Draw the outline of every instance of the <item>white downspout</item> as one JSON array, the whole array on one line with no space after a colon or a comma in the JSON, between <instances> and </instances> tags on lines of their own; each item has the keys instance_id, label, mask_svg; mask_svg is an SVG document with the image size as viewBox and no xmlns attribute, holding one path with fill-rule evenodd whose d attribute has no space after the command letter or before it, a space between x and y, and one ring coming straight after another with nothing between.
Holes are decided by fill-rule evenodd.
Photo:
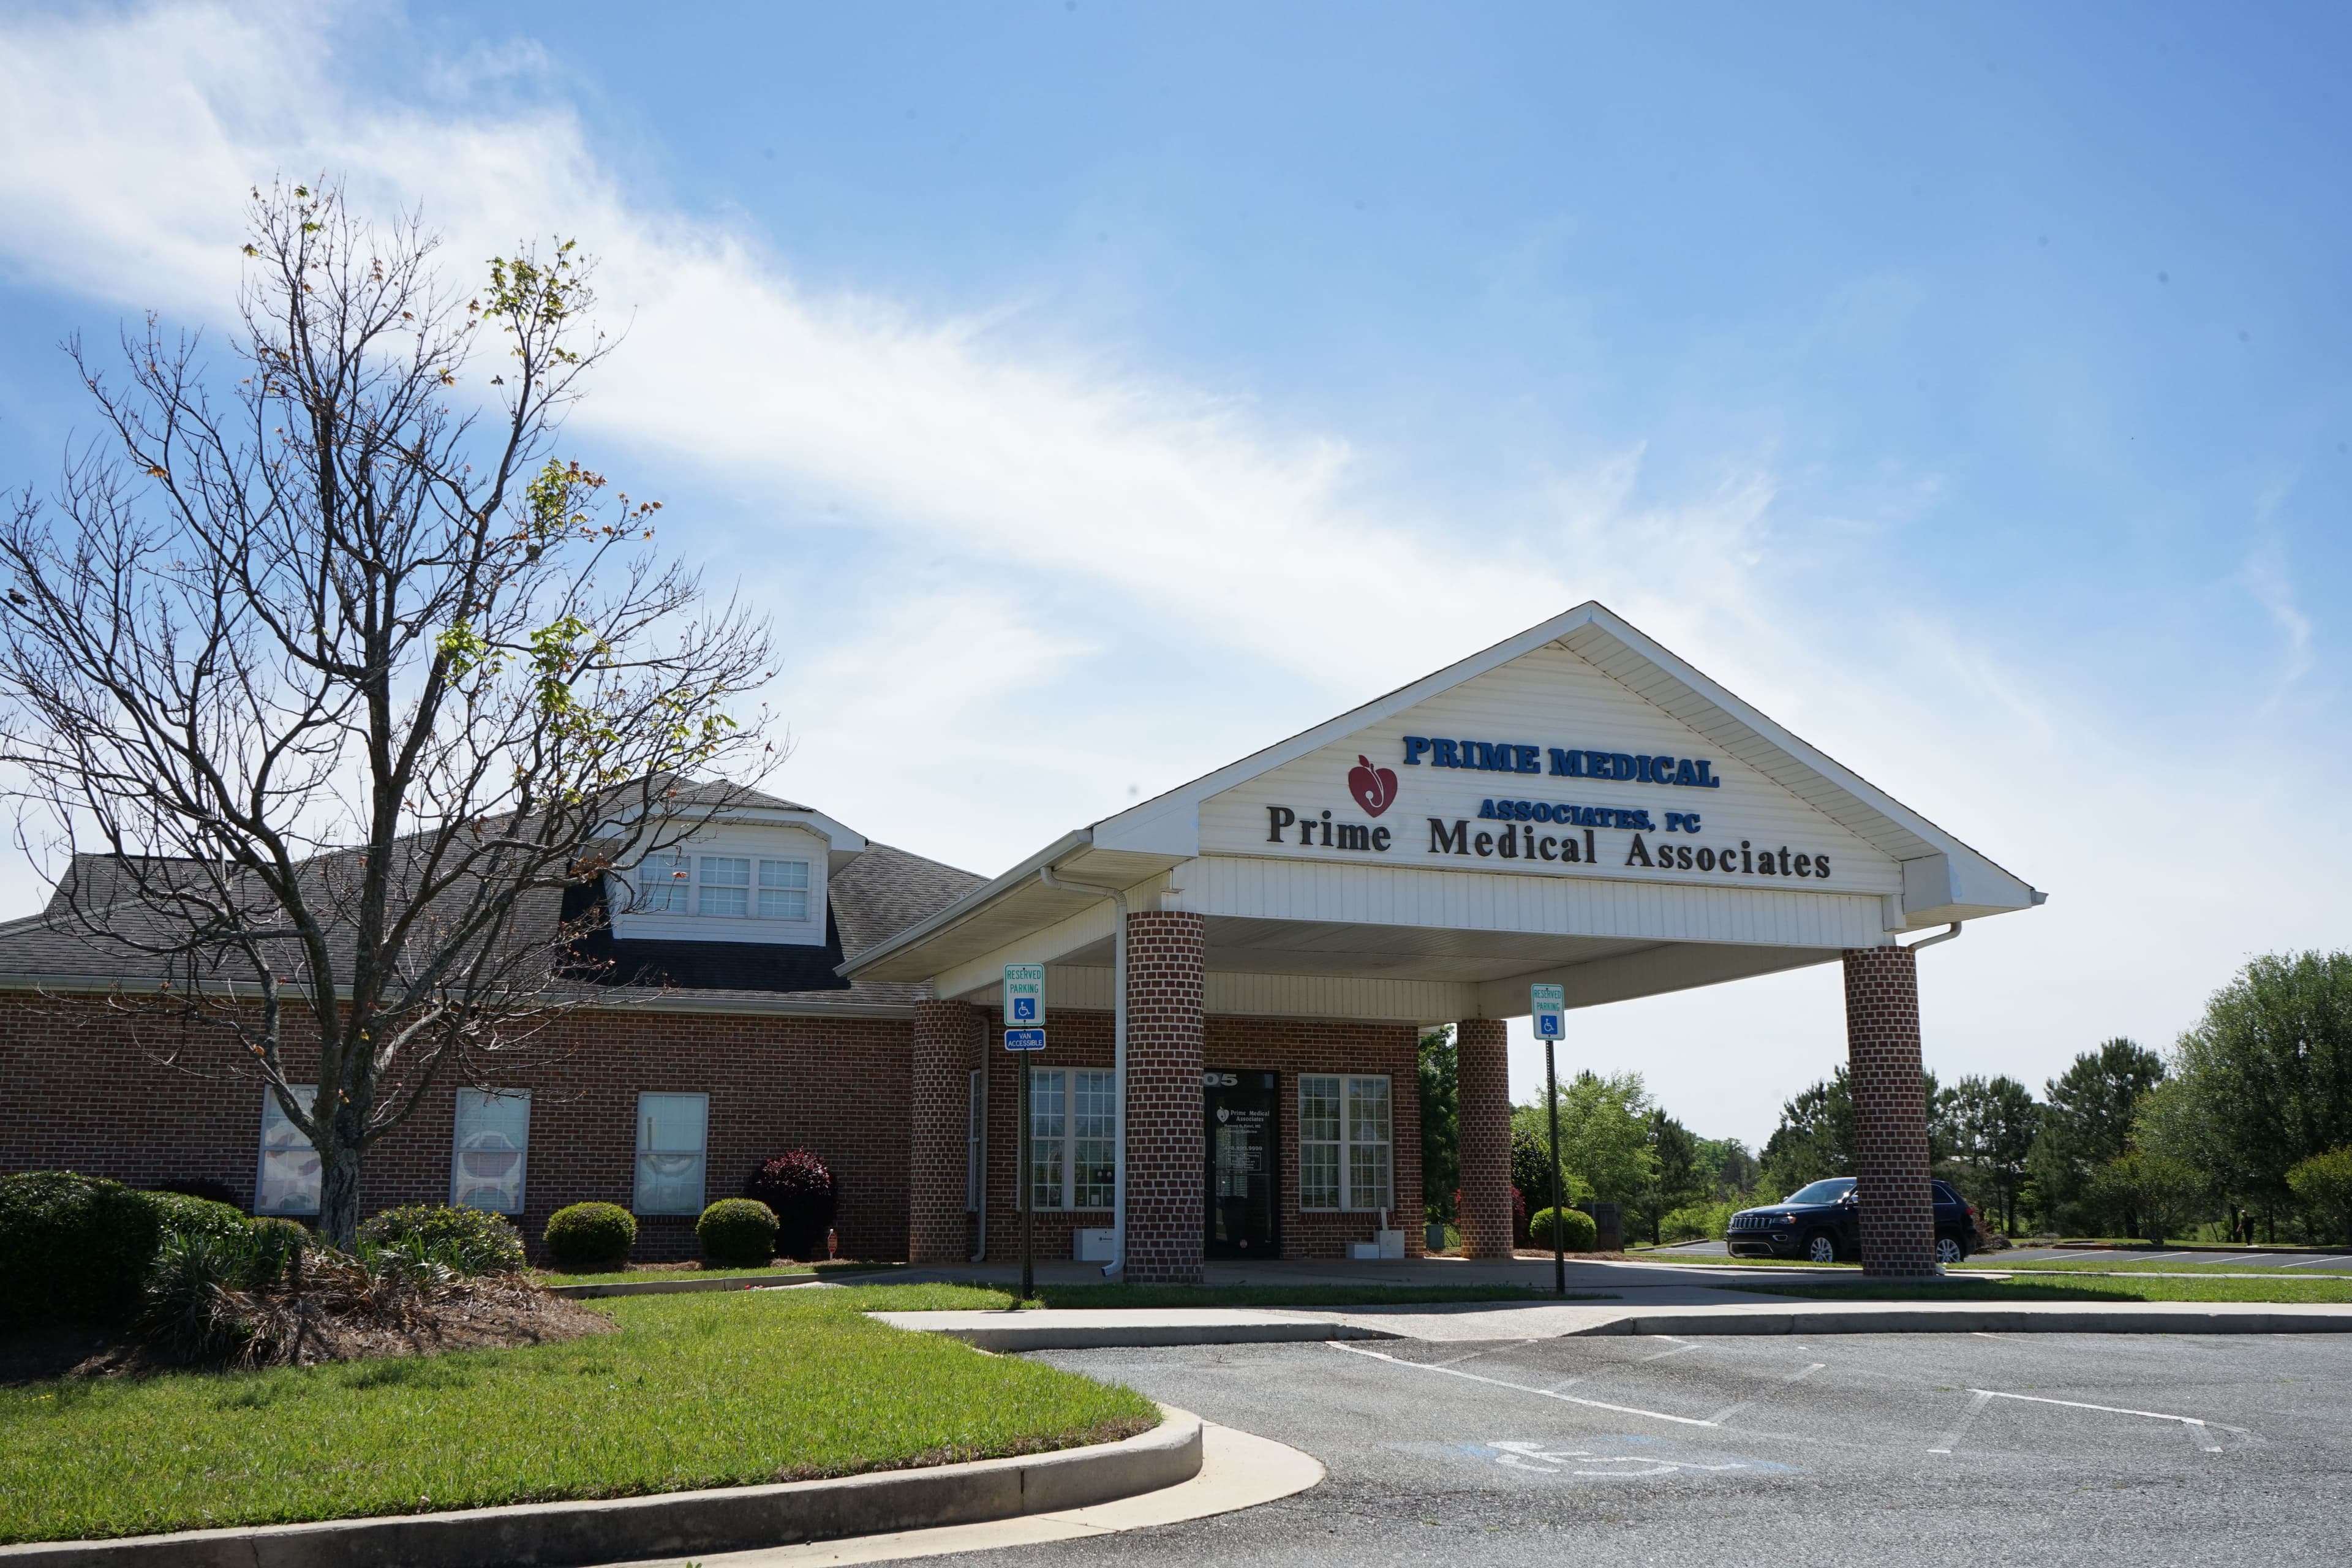
<instances>
[{"instance_id":1,"label":"white downspout","mask_svg":"<svg viewBox=\"0 0 2352 1568\"><path fill-rule=\"evenodd\" d=\"M1127 1119L1128 1018L1127 902L1124 890L1058 879L1050 867L1041 867L1040 880L1050 888L1107 898L1115 904L1114 962L1114 1068L1115 1131L1113 1258L1101 1271L1106 1278L1123 1273L1128 1165L1126 1142ZM1022 1158L1026 1158L1026 1132L1024 1129Z\"/></svg>"},{"instance_id":2,"label":"white downspout","mask_svg":"<svg viewBox=\"0 0 2352 1568\"><path fill-rule=\"evenodd\" d=\"M1946 931L1905 945L1911 951L1916 952L1925 947L1956 939L1962 933L1961 922L1953 921Z\"/></svg>"}]
</instances>

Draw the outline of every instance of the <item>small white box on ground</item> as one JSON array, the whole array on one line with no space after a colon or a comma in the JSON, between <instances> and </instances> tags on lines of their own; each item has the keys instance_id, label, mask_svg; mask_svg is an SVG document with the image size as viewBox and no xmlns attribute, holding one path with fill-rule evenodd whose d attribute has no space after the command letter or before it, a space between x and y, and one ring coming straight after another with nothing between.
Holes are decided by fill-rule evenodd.
<instances>
[{"instance_id":1,"label":"small white box on ground","mask_svg":"<svg viewBox=\"0 0 2352 1568\"><path fill-rule=\"evenodd\" d=\"M1110 1228L1082 1228L1076 1232L1075 1258L1079 1261L1108 1262L1113 1260L1115 1254L1114 1230Z\"/></svg>"},{"instance_id":2,"label":"small white box on ground","mask_svg":"<svg viewBox=\"0 0 2352 1568\"><path fill-rule=\"evenodd\" d=\"M1382 1256L1381 1245L1378 1241L1367 1242L1352 1242L1349 1244L1349 1255L1351 1260L1377 1260Z\"/></svg>"},{"instance_id":3,"label":"small white box on ground","mask_svg":"<svg viewBox=\"0 0 2352 1568\"><path fill-rule=\"evenodd\" d=\"M1402 1259L1404 1256L1404 1233L1401 1230L1381 1230L1376 1233L1377 1257L1383 1259Z\"/></svg>"}]
</instances>

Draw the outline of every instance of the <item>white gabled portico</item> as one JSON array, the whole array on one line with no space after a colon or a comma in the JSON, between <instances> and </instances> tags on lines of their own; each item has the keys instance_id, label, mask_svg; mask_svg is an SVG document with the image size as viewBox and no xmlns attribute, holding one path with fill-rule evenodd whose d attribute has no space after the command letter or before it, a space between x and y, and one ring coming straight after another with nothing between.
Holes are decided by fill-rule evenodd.
<instances>
[{"instance_id":1,"label":"white gabled portico","mask_svg":"<svg viewBox=\"0 0 2352 1568\"><path fill-rule=\"evenodd\" d=\"M1198 1276L1202 1160L1197 1093L1184 1110L1205 1016L1454 1023L1462 1026L1463 1234L1473 1253L1508 1253L1507 1113L1500 1020L1528 1013L1530 983L1558 983L1574 1008L1840 960L1846 963L1868 1267L1885 1273L1932 1269L1916 999L1903 934L2035 905L2043 895L1746 704L1598 604L1587 604L1374 701L1065 837L935 916L844 967L865 979L928 981L939 1004L992 1005L1004 963L1045 963L1055 1007L1110 1009L1114 997L1112 903L1070 884L1123 889L1129 931L1125 1241L1135 1278ZM926 1224L929 1185L963 1186L960 1167L927 1173L927 1150L953 1140L926 1094L919 1020L914 1213L917 1256L950 1246L943 1195ZM1189 1019L1163 1005L1171 985L1200 997Z\"/></svg>"}]
</instances>

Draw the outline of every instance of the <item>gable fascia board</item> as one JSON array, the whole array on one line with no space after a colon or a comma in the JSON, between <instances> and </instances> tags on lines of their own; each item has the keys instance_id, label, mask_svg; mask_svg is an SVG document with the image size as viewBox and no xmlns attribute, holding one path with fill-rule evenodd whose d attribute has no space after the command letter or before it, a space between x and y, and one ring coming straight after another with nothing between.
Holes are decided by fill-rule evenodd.
<instances>
[{"instance_id":1,"label":"gable fascia board","mask_svg":"<svg viewBox=\"0 0 2352 1568\"><path fill-rule=\"evenodd\" d=\"M1929 856L1943 857L1969 896L1915 905L1906 887L1906 913L1923 917L1929 909L1962 903L1986 913L2032 907L2045 895L1774 721L1597 602L1590 601L1423 679L1094 825L1094 843L1102 847L1188 856L1199 854L1199 807L1207 798L1306 755L1553 642L1562 643L1634 695L1656 706L1900 862ZM1597 638L1622 651L1626 659L1594 658L1589 651ZM1625 659L1646 668L1651 679L1642 680Z\"/></svg>"},{"instance_id":2,"label":"gable fascia board","mask_svg":"<svg viewBox=\"0 0 2352 1568\"><path fill-rule=\"evenodd\" d=\"M1101 847L1192 856L1199 852L1198 813L1202 802L1230 788L1284 765L1554 641L1606 611L1594 600L1584 604L1422 679L1093 825L1094 842Z\"/></svg>"}]
</instances>

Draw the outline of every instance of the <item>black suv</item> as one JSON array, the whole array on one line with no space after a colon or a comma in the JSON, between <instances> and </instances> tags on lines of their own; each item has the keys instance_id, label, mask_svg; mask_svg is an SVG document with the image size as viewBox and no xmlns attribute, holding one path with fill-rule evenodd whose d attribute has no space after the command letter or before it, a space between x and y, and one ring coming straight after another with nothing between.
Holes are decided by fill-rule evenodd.
<instances>
[{"instance_id":1,"label":"black suv","mask_svg":"<svg viewBox=\"0 0 2352 1568\"><path fill-rule=\"evenodd\" d=\"M1731 1256L1801 1258L1819 1263L1851 1258L1860 1255L1854 1177L1843 1177L1813 1181L1776 1205L1740 1211L1732 1216L1725 1239ZM1968 1256L1977 1231L1977 1212L1944 1182L1933 1181L1935 1242L1937 1262L1955 1265Z\"/></svg>"}]
</instances>

